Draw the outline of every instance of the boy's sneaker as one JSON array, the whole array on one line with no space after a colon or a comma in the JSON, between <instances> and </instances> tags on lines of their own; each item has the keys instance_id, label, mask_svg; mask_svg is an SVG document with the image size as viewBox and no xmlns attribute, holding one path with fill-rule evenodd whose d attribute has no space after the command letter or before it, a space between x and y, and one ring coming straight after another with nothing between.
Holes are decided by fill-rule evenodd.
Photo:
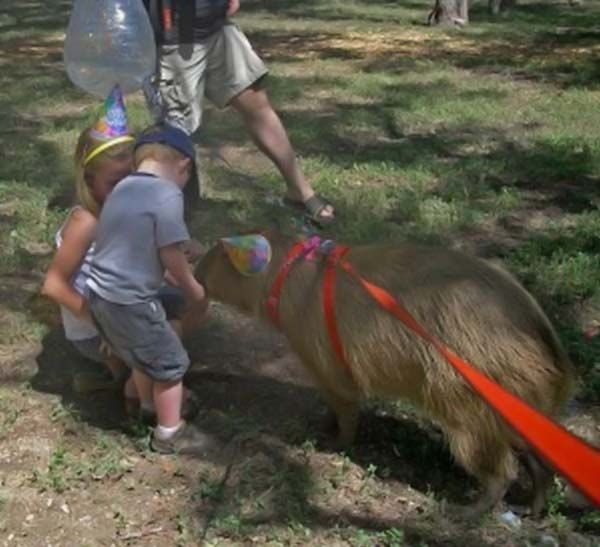
<instances>
[{"instance_id":1,"label":"boy's sneaker","mask_svg":"<svg viewBox=\"0 0 600 547\"><path fill-rule=\"evenodd\" d=\"M178 431L171 437L165 440L159 439L154 431L150 445L152 450L161 454L190 454L201 455L219 448L219 443L212 437L202 432L195 426L184 421Z\"/></svg>"}]
</instances>

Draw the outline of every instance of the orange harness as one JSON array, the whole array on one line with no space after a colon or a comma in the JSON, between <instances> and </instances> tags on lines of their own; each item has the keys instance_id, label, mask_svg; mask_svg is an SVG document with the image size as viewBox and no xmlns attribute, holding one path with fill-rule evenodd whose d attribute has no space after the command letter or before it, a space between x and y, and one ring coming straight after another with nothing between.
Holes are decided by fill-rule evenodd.
<instances>
[{"instance_id":1,"label":"orange harness","mask_svg":"<svg viewBox=\"0 0 600 547\"><path fill-rule=\"evenodd\" d=\"M350 249L344 246L335 245L327 254L323 281L322 302L326 326L332 346L341 365L351 374L351 369L346 359L344 350L338 331L335 310L335 283L338 266L354 278L373 298L380 306L423 339L429 342L466 381L516 432L520 434L539 455L589 498L596 506L600 506L600 452L596 449L503 388L455 354L440 341L425 330L399 302L386 290L365 280L344 258ZM276 326L280 327L278 308L283 284L295 262L312 254L319 248L321 238L316 237L297 243L289 250L270 291L266 305L268 315Z\"/></svg>"}]
</instances>

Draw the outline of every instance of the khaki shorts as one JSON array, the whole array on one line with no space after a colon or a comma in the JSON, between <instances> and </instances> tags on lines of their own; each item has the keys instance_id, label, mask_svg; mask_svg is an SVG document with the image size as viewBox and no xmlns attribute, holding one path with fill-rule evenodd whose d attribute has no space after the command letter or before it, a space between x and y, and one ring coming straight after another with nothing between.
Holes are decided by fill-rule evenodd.
<instances>
[{"instance_id":1,"label":"khaki shorts","mask_svg":"<svg viewBox=\"0 0 600 547\"><path fill-rule=\"evenodd\" d=\"M200 126L202 115L202 103L204 95L219 108L225 108L233 98L265 76L268 70L238 26L229 22L220 30L199 43L161 46L159 50L158 69L154 79L148 82L144 89L149 108L157 121L165 120L191 134Z\"/></svg>"}]
</instances>

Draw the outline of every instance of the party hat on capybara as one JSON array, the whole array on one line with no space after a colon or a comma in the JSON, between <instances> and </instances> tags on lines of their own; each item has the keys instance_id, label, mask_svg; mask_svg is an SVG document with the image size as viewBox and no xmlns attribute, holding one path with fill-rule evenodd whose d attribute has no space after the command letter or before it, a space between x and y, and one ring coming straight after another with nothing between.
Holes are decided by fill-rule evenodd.
<instances>
[{"instance_id":1,"label":"party hat on capybara","mask_svg":"<svg viewBox=\"0 0 600 547\"><path fill-rule=\"evenodd\" d=\"M268 240L262 235L255 234L253 235L246 235L229 237L221 239L230 260L234 267L243 275L253 275L261 272L269 265L271 258L271 247Z\"/></svg>"}]
</instances>

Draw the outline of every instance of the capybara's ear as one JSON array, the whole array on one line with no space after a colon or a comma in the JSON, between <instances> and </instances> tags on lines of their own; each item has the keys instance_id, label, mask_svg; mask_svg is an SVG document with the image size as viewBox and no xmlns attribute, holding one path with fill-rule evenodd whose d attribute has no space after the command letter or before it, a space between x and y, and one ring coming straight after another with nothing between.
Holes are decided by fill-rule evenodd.
<instances>
[{"instance_id":1,"label":"capybara's ear","mask_svg":"<svg viewBox=\"0 0 600 547\"><path fill-rule=\"evenodd\" d=\"M263 235L257 234L245 235L222 238L220 241L230 261L234 267L240 274L248 276L258 274L264 271L270 263L272 256L272 252L270 243Z\"/></svg>"}]
</instances>

